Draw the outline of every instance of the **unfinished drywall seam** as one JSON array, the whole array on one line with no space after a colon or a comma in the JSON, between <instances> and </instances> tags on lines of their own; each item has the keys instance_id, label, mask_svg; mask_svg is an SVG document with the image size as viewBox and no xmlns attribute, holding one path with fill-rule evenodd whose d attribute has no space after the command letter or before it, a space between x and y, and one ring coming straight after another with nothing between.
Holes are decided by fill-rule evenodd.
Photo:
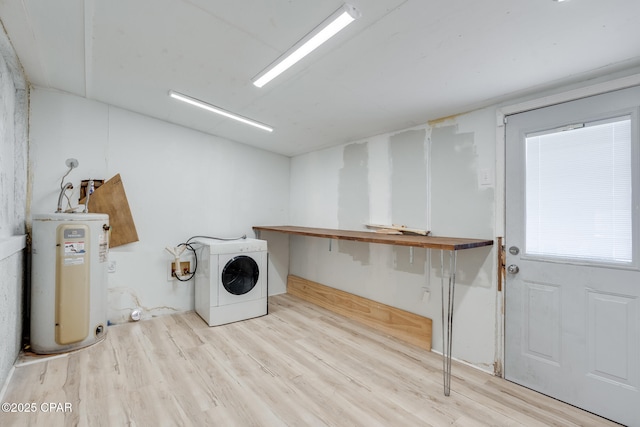
<instances>
[{"instance_id":1,"label":"unfinished drywall seam","mask_svg":"<svg viewBox=\"0 0 640 427\"><path fill-rule=\"evenodd\" d=\"M369 162L368 142L350 144L344 147L343 154L343 166L339 172L338 203L338 225L340 229L347 229L362 230L369 219L369 187L368 178L369 170L368 166ZM364 265L370 264L370 256L369 245L342 240L338 242L339 252L349 254L353 259Z\"/></svg>"},{"instance_id":2,"label":"unfinished drywall seam","mask_svg":"<svg viewBox=\"0 0 640 427\"><path fill-rule=\"evenodd\" d=\"M402 225L413 228L426 230L429 216L428 207L428 175L427 160L425 155L427 138L425 129L405 131L391 136L389 140L389 153L391 189L391 211L392 225ZM425 274L427 250L394 246L393 250L394 258L394 269L421 275Z\"/></svg>"},{"instance_id":3,"label":"unfinished drywall seam","mask_svg":"<svg viewBox=\"0 0 640 427\"><path fill-rule=\"evenodd\" d=\"M428 215L427 206L428 193L427 185L427 165L425 157L426 130L412 130L393 135L389 138L389 160L391 164L391 202L392 220L394 224L403 225L413 228L426 228Z\"/></svg>"}]
</instances>

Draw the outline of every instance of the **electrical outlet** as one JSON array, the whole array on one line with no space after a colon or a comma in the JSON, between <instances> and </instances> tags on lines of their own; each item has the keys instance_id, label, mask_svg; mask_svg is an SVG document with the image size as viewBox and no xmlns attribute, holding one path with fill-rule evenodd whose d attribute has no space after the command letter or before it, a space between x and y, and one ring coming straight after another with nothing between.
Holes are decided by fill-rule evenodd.
<instances>
[{"instance_id":1,"label":"electrical outlet","mask_svg":"<svg viewBox=\"0 0 640 427\"><path fill-rule=\"evenodd\" d=\"M478 175L479 179L478 181L480 187L491 187L494 185L493 172L492 170L487 168L483 168L478 171Z\"/></svg>"},{"instance_id":2,"label":"electrical outlet","mask_svg":"<svg viewBox=\"0 0 640 427\"><path fill-rule=\"evenodd\" d=\"M180 268L183 276L188 275L191 271L190 261L180 261ZM169 265L169 269L168 280L170 281L175 279L176 278L175 271L175 262L171 262Z\"/></svg>"},{"instance_id":3,"label":"electrical outlet","mask_svg":"<svg viewBox=\"0 0 640 427\"><path fill-rule=\"evenodd\" d=\"M430 291L428 290L424 290L423 292L422 299L423 303L427 304L429 302L430 296Z\"/></svg>"}]
</instances>

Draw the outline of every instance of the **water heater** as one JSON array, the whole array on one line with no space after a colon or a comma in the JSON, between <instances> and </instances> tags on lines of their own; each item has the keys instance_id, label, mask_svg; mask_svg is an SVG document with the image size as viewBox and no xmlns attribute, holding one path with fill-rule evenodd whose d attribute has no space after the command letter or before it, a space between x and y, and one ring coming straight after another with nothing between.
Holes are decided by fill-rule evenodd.
<instances>
[{"instance_id":1,"label":"water heater","mask_svg":"<svg viewBox=\"0 0 640 427\"><path fill-rule=\"evenodd\" d=\"M109 218L107 214L81 213L54 213L33 216L32 227L32 261L30 333L31 349L37 353L47 354L64 352L90 345L106 337L107 315L107 269Z\"/></svg>"}]
</instances>

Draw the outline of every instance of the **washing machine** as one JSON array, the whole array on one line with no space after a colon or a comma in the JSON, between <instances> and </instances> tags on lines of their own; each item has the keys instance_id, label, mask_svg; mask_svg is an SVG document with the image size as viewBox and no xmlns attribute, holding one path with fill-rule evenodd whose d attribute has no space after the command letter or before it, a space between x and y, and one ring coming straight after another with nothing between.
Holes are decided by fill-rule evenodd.
<instances>
[{"instance_id":1,"label":"washing machine","mask_svg":"<svg viewBox=\"0 0 640 427\"><path fill-rule=\"evenodd\" d=\"M255 239L221 240L206 238L200 238L190 243L195 247L198 263L195 278L195 310L206 321L209 326L216 326L262 316L267 314L268 281L267 276L268 254L266 241Z\"/></svg>"}]
</instances>

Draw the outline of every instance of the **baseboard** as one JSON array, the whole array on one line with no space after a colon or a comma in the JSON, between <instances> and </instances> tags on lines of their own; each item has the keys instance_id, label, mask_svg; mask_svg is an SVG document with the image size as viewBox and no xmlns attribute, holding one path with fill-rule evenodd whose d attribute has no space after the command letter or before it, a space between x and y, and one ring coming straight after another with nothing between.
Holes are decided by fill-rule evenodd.
<instances>
[{"instance_id":1,"label":"baseboard","mask_svg":"<svg viewBox=\"0 0 640 427\"><path fill-rule=\"evenodd\" d=\"M287 282L287 293L364 324L389 335L424 349L431 351L432 331L432 320L428 318L358 296L305 279L297 276L289 275Z\"/></svg>"}]
</instances>

